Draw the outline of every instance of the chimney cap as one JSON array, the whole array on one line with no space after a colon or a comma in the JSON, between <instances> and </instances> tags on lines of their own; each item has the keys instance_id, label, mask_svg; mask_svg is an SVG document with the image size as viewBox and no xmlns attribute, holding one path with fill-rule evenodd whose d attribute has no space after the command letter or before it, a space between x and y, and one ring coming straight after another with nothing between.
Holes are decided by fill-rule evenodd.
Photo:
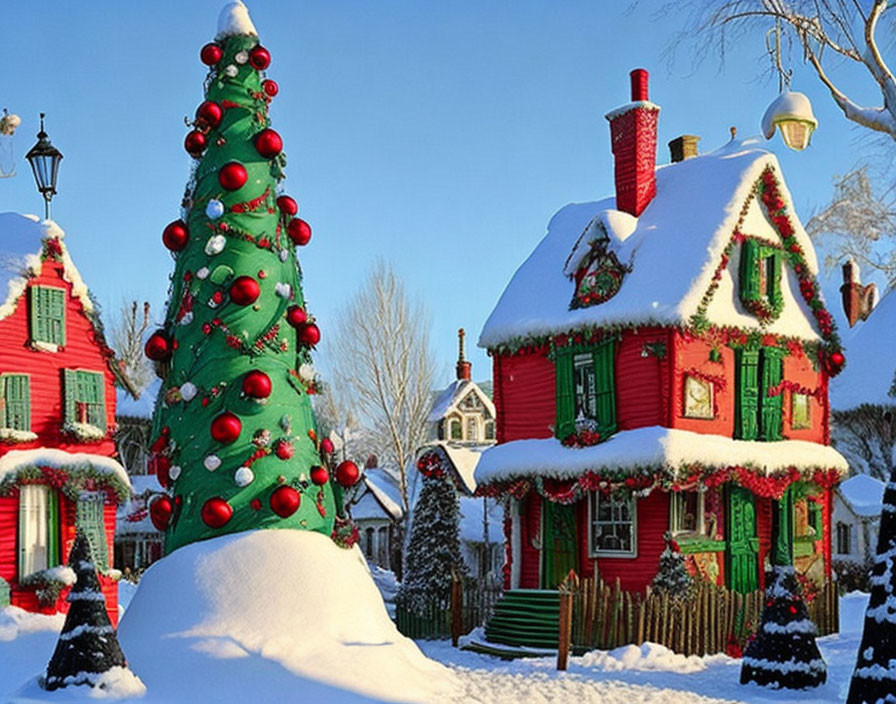
<instances>
[{"instance_id":1,"label":"chimney cap","mask_svg":"<svg viewBox=\"0 0 896 704\"><path fill-rule=\"evenodd\" d=\"M698 156L698 148L697 144L700 140L700 137L695 135L682 135L668 142L672 164L691 158Z\"/></svg>"}]
</instances>

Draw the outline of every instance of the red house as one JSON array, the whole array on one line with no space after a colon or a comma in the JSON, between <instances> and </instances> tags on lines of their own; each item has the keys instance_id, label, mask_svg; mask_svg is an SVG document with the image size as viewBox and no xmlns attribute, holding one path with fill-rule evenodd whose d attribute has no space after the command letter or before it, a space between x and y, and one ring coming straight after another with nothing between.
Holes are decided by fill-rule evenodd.
<instances>
[{"instance_id":1,"label":"red house","mask_svg":"<svg viewBox=\"0 0 896 704\"><path fill-rule=\"evenodd\" d=\"M125 471L114 458L115 368L112 350L106 345L93 302L64 244L64 233L51 221L39 222L36 216L0 213L0 342L0 601L29 610L50 613L68 608L64 598L75 575L65 564L77 529L83 529L89 537L111 620L117 623L117 584L112 566L116 505L127 498L131 489Z\"/></svg>"},{"instance_id":2,"label":"red house","mask_svg":"<svg viewBox=\"0 0 896 704\"><path fill-rule=\"evenodd\" d=\"M655 167L659 107L648 100L646 71L632 71L632 101L609 113L617 195L597 202L567 205L552 217L545 238L517 270L484 327L479 342L493 357L494 399L497 410L497 445L484 453L475 473L480 493L507 497L505 588L553 589L571 568L585 577L596 573L630 591L643 591L655 577L666 531L672 531L694 574L747 593L763 585L765 563L785 559L818 583L830 575L832 489L848 466L829 444L828 379L845 364L833 323L820 295L815 251L796 214L776 157L752 141L733 140L713 153L697 155L696 136L671 141L672 164Z\"/></svg>"}]
</instances>

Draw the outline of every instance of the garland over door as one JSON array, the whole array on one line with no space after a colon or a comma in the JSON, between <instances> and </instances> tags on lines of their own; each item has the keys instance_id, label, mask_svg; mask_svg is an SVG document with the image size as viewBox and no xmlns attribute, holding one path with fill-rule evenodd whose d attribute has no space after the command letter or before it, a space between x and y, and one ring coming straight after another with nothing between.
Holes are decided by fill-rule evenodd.
<instances>
[{"instance_id":1,"label":"garland over door","mask_svg":"<svg viewBox=\"0 0 896 704\"><path fill-rule=\"evenodd\" d=\"M756 530L756 521L754 495L748 490L732 484L728 489L727 534L727 567L726 571L729 589L743 593L752 592L758 588L758 553L759 543Z\"/></svg>"}]
</instances>

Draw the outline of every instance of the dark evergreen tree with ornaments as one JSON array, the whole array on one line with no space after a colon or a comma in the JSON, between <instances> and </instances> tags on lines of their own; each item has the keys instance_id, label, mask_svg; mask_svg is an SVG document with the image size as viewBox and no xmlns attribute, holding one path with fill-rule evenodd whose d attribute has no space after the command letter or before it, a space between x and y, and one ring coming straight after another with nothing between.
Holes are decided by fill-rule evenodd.
<instances>
[{"instance_id":1,"label":"dark evergreen tree with ornaments","mask_svg":"<svg viewBox=\"0 0 896 704\"><path fill-rule=\"evenodd\" d=\"M693 587L693 578L687 569L684 556L681 552L680 547L668 531L664 536L666 547L660 556L658 572L651 583L651 587L654 591L667 593L671 596L677 598L683 598L690 594Z\"/></svg>"},{"instance_id":2,"label":"dark evergreen tree with ornaments","mask_svg":"<svg viewBox=\"0 0 896 704\"><path fill-rule=\"evenodd\" d=\"M864 622L863 635L849 689L847 704L896 704L896 467L894 467L884 493L877 549L870 576L871 591Z\"/></svg>"},{"instance_id":3,"label":"dark evergreen tree with ornaments","mask_svg":"<svg viewBox=\"0 0 896 704\"><path fill-rule=\"evenodd\" d=\"M200 58L209 68L204 95L184 144L195 160L182 205L181 217L165 227L161 238L175 259L164 326L152 335L145 348L163 381L153 420L152 466L166 493L150 506L155 527L166 531L167 552L192 542L249 529L301 529L333 534L341 483L348 486L358 480L358 468L349 461L331 471L329 442L317 437L309 395L315 392L311 353L321 334L306 306L296 247L309 244L310 226L297 216L297 201L279 191L286 160L280 135L272 128L268 107L278 92L278 84L264 76L272 57L261 44L244 5L235 1L223 9L215 41L201 48Z\"/></svg>"},{"instance_id":4,"label":"dark evergreen tree with ornaments","mask_svg":"<svg viewBox=\"0 0 896 704\"><path fill-rule=\"evenodd\" d=\"M75 571L77 579L67 598L69 609L54 652L49 663L45 675L38 680L44 689L51 690L78 685L99 686L98 677L114 667L127 667L126 661L107 613L105 600L92 559L89 541L83 532L78 531L69 558L69 566Z\"/></svg>"},{"instance_id":5,"label":"dark evergreen tree with ornaments","mask_svg":"<svg viewBox=\"0 0 896 704\"><path fill-rule=\"evenodd\" d=\"M826 682L826 665L816 644L817 628L808 615L808 610L801 594L794 566L778 564L774 566L769 578L765 593L765 603L757 633L745 648L742 662L741 684L752 682L773 688L804 689L818 686Z\"/></svg>"},{"instance_id":6,"label":"dark evergreen tree with ornaments","mask_svg":"<svg viewBox=\"0 0 896 704\"><path fill-rule=\"evenodd\" d=\"M459 525L461 516L457 491L451 480L438 470L424 474L422 489L414 510L410 538L404 566L404 577L396 598L396 604L407 611L423 615L433 599L444 601L447 607L452 581L452 575L465 576L467 571L460 552Z\"/></svg>"}]
</instances>

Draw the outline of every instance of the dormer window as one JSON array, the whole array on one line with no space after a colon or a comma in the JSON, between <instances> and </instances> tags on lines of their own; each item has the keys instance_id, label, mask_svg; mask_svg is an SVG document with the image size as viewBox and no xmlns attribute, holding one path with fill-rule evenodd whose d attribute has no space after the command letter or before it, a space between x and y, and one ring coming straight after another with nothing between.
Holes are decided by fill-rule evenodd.
<instances>
[{"instance_id":1,"label":"dormer window","mask_svg":"<svg viewBox=\"0 0 896 704\"><path fill-rule=\"evenodd\" d=\"M60 288L41 286L31 286L30 291L31 313L30 318L30 333L31 341L43 349L53 350L57 347L65 345L65 305L66 291Z\"/></svg>"},{"instance_id":2,"label":"dormer window","mask_svg":"<svg viewBox=\"0 0 896 704\"><path fill-rule=\"evenodd\" d=\"M740 266L740 298L743 305L748 311L764 322L771 322L779 316L783 307L783 296L781 291L782 263L783 254L780 249L753 238L745 238L742 244Z\"/></svg>"}]
</instances>

